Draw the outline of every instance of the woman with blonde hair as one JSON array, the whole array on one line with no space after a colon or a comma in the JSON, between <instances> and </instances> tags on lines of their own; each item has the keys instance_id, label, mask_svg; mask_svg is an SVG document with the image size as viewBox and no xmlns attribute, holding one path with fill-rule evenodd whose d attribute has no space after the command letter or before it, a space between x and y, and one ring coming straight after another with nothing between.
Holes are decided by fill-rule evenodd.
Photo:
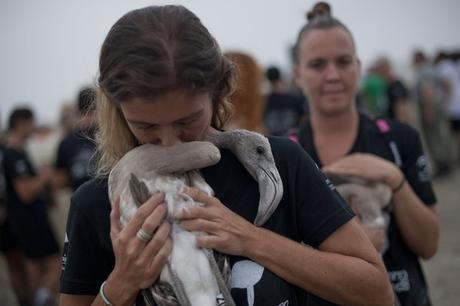
<instances>
[{"instance_id":1,"label":"woman with blonde hair","mask_svg":"<svg viewBox=\"0 0 460 306\"><path fill-rule=\"evenodd\" d=\"M147 143L172 147L175 143L202 140L221 131L228 118L228 99L234 74L233 65L222 54L216 41L193 13L181 6L151 6L129 12L118 20L108 33L101 50L98 82L102 93L98 106L100 128L98 138L100 154L99 177L81 186L73 196L69 215L61 281L61 304L66 306L85 305L144 305L138 292L155 284L171 252L170 225L165 219L164 193L154 193L139 209L123 229L119 223L120 210L116 201L112 207L107 194L107 174L124 154L141 144ZM371 244L353 218L353 214L329 185L315 165L300 147L287 139L269 138L270 145L285 191L277 209L261 228L253 224L259 201L259 189L254 179L230 151L222 149L220 162L200 171L215 193L215 198L193 187L185 192L195 200L203 203L203 207L192 207L183 214L180 225L186 230L204 233L196 239L197 246L227 254L233 267L240 261L251 268L240 275L232 274L232 284L248 284L247 273L255 269L262 273L255 283L246 286L234 285L230 292L237 305L305 305L312 294L339 304L368 305L392 305L392 295L383 264Z\"/></svg>"}]
</instances>

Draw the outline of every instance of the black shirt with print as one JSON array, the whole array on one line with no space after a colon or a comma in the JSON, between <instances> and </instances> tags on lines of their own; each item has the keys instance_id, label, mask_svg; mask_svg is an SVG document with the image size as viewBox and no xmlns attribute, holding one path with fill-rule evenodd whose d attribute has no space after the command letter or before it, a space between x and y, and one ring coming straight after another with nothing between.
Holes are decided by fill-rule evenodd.
<instances>
[{"instance_id":1,"label":"black shirt with print","mask_svg":"<svg viewBox=\"0 0 460 306\"><path fill-rule=\"evenodd\" d=\"M270 138L273 154L283 182L284 194L279 206L264 227L298 242L302 242L316 248L336 230L354 216L335 190L331 190L327 180L301 147L289 140L280 138ZM114 256L109 234L110 227L109 214L111 209L107 193L107 178L92 180L82 185L73 196L67 225L66 250L63 255L63 269L61 277L61 292L69 294L96 295L102 282L107 278L114 266ZM307 300L320 300L283 280L270 271L247 258L231 256L233 287L231 291L237 305L248 305L248 290L254 291L254 306L305 305ZM201 170L207 182L213 189L217 198L234 212L253 223L256 216L259 195L257 183L229 150L221 150L221 160L218 164ZM250 271L251 281L245 278Z\"/></svg>"},{"instance_id":2,"label":"black shirt with print","mask_svg":"<svg viewBox=\"0 0 460 306\"><path fill-rule=\"evenodd\" d=\"M348 154L359 152L370 153L394 162L394 156L389 144L390 140L395 142L402 162L401 169L413 190L425 205L434 205L436 201L427 167L427 163L418 134L415 130L407 125L390 120L386 120L391 130L386 135L379 130L375 121L363 114L360 114L358 134L352 147ZM383 257L391 281L400 303L404 306L414 305L423 306L430 305L425 279L417 257L408 247L403 240L398 226L392 212L387 233L389 242L389 248L385 253ZM317 164L322 168L322 164L314 145L314 136L310 123L306 122L299 131L299 141Z\"/></svg>"}]
</instances>

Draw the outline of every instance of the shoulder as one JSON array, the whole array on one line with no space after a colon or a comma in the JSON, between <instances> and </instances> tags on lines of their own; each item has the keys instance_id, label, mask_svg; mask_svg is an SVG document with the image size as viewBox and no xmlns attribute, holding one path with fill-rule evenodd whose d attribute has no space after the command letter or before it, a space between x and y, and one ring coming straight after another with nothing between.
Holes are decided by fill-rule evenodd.
<instances>
[{"instance_id":1,"label":"shoulder","mask_svg":"<svg viewBox=\"0 0 460 306\"><path fill-rule=\"evenodd\" d=\"M300 154L304 154L304 150L300 146L298 143L293 141L288 138L284 137L269 136L268 138L275 161L277 160L281 161L282 160L290 159L294 158Z\"/></svg>"},{"instance_id":2,"label":"shoulder","mask_svg":"<svg viewBox=\"0 0 460 306\"><path fill-rule=\"evenodd\" d=\"M107 177L98 177L90 180L81 185L75 192L72 197L71 204L71 212L76 213L80 213L86 215L91 215L98 212L105 212L110 210L110 203L108 193Z\"/></svg>"},{"instance_id":3,"label":"shoulder","mask_svg":"<svg viewBox=\"0 0 460 306\"><path fill-rule=\"evenodd\" d=\"M303 149L299 143L292 140L286 137L277 137L272 136L268 137L271 147L274 159L277 167L281 174L287 175L291 175L295 173L300 169L303 171L308 172L311 170L316 171L318 167L307 152Z\"/></svg>"}]
</instances>

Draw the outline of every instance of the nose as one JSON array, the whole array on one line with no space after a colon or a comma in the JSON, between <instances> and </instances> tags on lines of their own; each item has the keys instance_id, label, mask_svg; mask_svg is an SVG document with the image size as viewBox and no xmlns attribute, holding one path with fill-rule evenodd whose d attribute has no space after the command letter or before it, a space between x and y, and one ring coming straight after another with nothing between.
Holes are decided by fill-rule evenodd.
<instances>
[{"instance_id":1,"label":"nose","mask_svg":"<svg viewBox=\"0 0 460 306\"><path fill-rule=\"evenodd\" d=\"M160 128L158 136L160 145L166 147L172 146L179 142L181 142L180 141L177 129L172 126L165 126Z\"/></svg>"},{"instance_id":2,"label":"nose","mask_svg":"<svg viewBox=\"0 0 460 306\"><path fill-rule=\"evenodd\" d=\"M325 76L327 81L335 81L339 80L340 76L338 68L333 64L329 64L327 68L325 74L326 72Z\"/></svg>"}]
</instances>

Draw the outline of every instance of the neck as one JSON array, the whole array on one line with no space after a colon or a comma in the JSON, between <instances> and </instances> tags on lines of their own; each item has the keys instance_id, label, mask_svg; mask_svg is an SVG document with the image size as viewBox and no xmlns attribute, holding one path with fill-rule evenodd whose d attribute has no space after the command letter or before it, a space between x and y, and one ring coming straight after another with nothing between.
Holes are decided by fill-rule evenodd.
<instances>
[{"instance_id":1,"label":"neck","mask_svg":"<svg viewBox=\"0 0 460 306\"><path fill-rule=\"evenodd\" d=\"M336 135L347 134L351 132L355 132L358 128L359 121L359 117L358 113L354 107L351 107L348 111L335 114L325 114L318 112L312 110L311 121L312 128L315 132L315 134L326 135Z\"/></svg>"}]
</instances>

